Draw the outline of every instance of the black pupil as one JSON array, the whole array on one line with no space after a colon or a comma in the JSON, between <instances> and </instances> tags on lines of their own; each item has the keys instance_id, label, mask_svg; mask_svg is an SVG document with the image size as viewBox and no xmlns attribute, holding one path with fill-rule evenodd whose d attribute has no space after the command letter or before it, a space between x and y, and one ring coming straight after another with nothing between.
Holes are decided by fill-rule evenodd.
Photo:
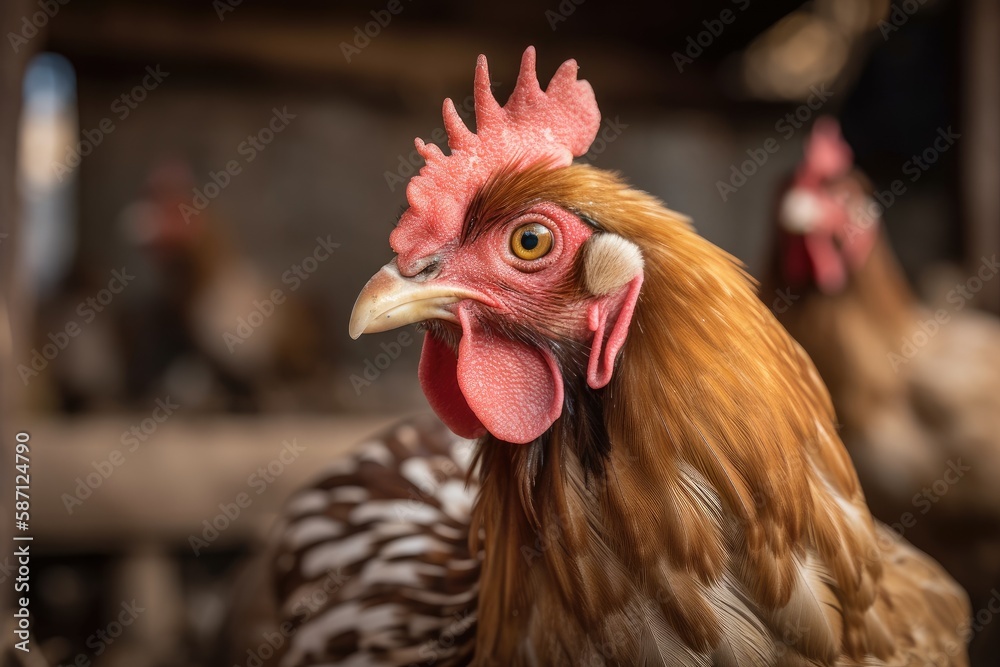
<instances>
[{"instance_id":1,"label":"black pupil","mask_svg":"<svg viewBox=\"0 0 1000 667\"><path fill-rule=\"evenodd\" d=\"M521 244L523 248L530 251L536 248L539 243L538 235L532 231L523 231L521 238Z\"/></svg>"}]
</instances>

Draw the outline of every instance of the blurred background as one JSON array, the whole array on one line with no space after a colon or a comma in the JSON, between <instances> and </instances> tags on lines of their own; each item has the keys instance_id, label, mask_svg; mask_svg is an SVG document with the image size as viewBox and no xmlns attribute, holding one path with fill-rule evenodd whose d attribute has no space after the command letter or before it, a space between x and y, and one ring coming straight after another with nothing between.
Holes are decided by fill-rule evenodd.
<instances>
[{"instance_id":1,"label":"blurred background","mask_svg":"<svg viewBox=\"0 0 1000 667\"><path fill-rule=\"evenodd\" d=\"M698 230L760 272L768 259L775 194L802 156L802 143L819 114L835 115L877 191L904 177L907 189L885 208L886 228L908 277L926 299L1000 249L1000 8L994 0L813 0L601 3L585 0L477 4L446 0L322 2L6 0L0 8L0 226L3 488L10 489L16 432L30 434L33 653L20 664L165 666L221 664L215 651L235 582L289 494L354 443L401 415L426 409L415 378L420 335L412 329L350 341L346 325L355 296L368 277L392 256L386 239L404 200L405 183L421 164L411 139L442 139L441 100L450 96L469 119L475 55L488 54L497 99L511 92L523 48L535 44L543 83L570 56L595 88L605 122L586 161L616 171L694 219ZM911 180L906 165L948 131L959 135ZM0 561L3 600L10 605L16 568L6 547ZM979 308L1000 312L1000 281L991 281L975 297ZM14 531L7 492L2 511L3 532Z\"/></svg>"}]
</instances>

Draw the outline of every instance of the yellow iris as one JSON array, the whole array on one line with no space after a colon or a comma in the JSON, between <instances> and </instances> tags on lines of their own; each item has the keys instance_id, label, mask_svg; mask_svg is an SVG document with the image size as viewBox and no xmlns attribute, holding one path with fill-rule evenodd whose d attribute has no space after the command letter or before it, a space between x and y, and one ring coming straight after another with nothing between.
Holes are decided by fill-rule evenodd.
<instances>
[{"instance_id":1,"label":"yellow iris","mask_svg":"<svg viewBox=\"0 0 1000 667\"><path fill-rule=\"evenodd\" d=\"M552 235L549 229L539 223L529 223L516 228L511 237L511 249L515 256L524 260L536 260L546 255L551 250L553 243Z\"/></svg>"}]
</instances>

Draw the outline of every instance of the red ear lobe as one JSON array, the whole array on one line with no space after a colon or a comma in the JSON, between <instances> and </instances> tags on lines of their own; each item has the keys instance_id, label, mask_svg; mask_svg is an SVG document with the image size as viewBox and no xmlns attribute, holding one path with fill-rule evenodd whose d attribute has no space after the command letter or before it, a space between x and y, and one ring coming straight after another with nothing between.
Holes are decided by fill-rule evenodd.
<instances>
[{"instance_id":1,"label":"red ear lobe","mask_svg":"<svg viewBox=\"0 0 1000 667\"><path fill-rule=\"evenodd\" d=\"M590 305L588 312L589 327L594 334L588 365L587 381L589 386L594 389L602 388L610 381L617 355L626 339L643 280L643 274L639 273L624 289L624 293L600 298ZM617 311L617 315L611 323L610 331L605 341L605 333L608 328L608 321Z\"/></svg>"}]
</instances>

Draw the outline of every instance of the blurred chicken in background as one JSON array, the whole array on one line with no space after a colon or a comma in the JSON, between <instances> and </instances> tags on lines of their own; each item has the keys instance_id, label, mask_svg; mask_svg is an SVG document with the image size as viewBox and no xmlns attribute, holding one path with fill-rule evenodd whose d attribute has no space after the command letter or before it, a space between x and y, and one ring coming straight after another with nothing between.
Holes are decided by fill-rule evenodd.
<instances>
[{"instance_id":1,"label":"blurred chicken in background","mask_svg":"<svg viewBox=\"0 0 1000 667\"><path fill-rule=\"evenodd\" d=\"M779 195L776 211L778 226L770 270L762 284L762 297L812 358L831 392L844 440L855 463L870 507L877 517L936 558L970 591L974 610L985 609L1000 584L1000 450L1000 321L973 309L965 280L949 292L940 307L924 306L910 288L881 227L881 210L870 194L873 190L865 175L853 167L853 155L833 118L820 118L807 142L804 158L787 187ZM1000 628L973 622L974 655L1000 656ZM996 276L996 257L984 259L970 284Z\"/></svg>"},{"instance_id":2,"label":"blurred chicken in background","mask_svg":"<svg viewBox=\"0 0 1000 667\"><path fill-rule=\"evenodd\" d=\"M186 217L183 206L190 206L194 183L191 170L183 160L174 159L161 162L149 176L144 197L125 208L121 221L130 240L143 251L151 277L150 295L135 306L140 310L127 321L130 392L146 396L170 391L183 405L254 412L295 402L293 398L274 389L312 374L320 357L320 326L315 313L321 312L290 293L280 305L271 304L271 311L249 315L259 303L268 303L274 287L266 280L258 266L241 252L223 226L205 213Z\"/></svg>"},{"instance_id":3,"label":"blurred chicken in background","mask_svg":"<svg viewBox=\"0 0 1000 667\"><path fill-rule=\"evenodd\" d=\"M108 279L78 260L73 264L52 295L40 300L31 356L19 368L21 377L37 404L50 406L66 414L113 408L124 392L126 368L120 353L122 342L121 322L108 314L98 300L107 283Z\"/></svg>"}]
</instances>

